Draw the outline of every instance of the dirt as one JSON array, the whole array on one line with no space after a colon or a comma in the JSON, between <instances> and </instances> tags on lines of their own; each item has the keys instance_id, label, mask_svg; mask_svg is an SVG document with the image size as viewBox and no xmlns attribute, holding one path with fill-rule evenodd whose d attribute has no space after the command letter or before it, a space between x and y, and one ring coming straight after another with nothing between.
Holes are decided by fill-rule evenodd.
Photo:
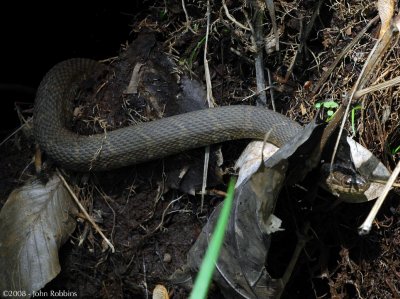
<instances>
[{"instance_id":1,"label":"dirt","mask_svg":"<svg viewBox=\"0 0 400 299\"><path fill-rule=\"evenodd\" d=\"M185 263L186 256L212 211L221 201L235 161L246 141L223 143L221 148L213 147L212 167L208 193L202 211L198 191L201 184L203 150L197 151L108 172L85 174L69 172L67 179L75 186L81 201L115 246L116 252L110 254L101 238L88 223L79 220L75 233L59 252L62 271L44 290L76 290L81 298L147 298L158 283L167 286L171 299L187 298L189 294L182 286L170 284L167 278ZM321 189L312 194L303 188L287 186L281 193L275 214L283 220L285 231L273 235L267 262L268 271L274 279L281 277L286 269L302 228L307 223L311 228L309 234L302 236L307 242L282 298L400 298L400 197L396 191L390 194L379 214L369 235L361 237L356 232L374 203L333 205L334 197ZM187 86L194 99L188 103L177 103L176 95L180 93L187 97L179 83L185 75L204 83L203 44L206 5L202 2L187 2L187 7L193 28L198 28L197 35L184 26L185 18L179 0L165 13L162 1L141 14L148 17L134 20L135 41L116 58L107 62L105 69L82 83L71 128L81 134L92 134L206 107L202 86ZM277 110L305 125L314 117L314 104L317 100L330 99L340 102L342 93L351 89L373 44L380 26L374 25L357 47L348 54L316 96L311 93L318 80L344 46L365 26L364 18L370 21L376 14L376 8L367 1L329 2L321 6L321 15L310 32L307 45L298 55L291 72L290 67L295 55L292 45L299 45L300 28L306 28L314 11L315 1L275 2L281 35L280 53L273 51L264 57L275 84L274 97ZM213 7L212 19L218 20L209 39L210 75L217 104L254 104L256 85L251 40L248 32L238 29L224 16L219 15L222 7ZM363 111L357 110L356 139L372 151L392 170L400 155L388 153L387 148L395 148L400 138L398 123L399 95L396 88L392 88L390 100L384 92L371 95ZM2 206L10 192L36 173L31 162L34 151L33 140L20 133L0 147L0 202ZM388 60L381 65L380 73L400 74L396 62L400 52L397 45ZM136 93L125 93L131 79L133 66L141 62L141 80ZM234 17L245 23L246 19L239 2L226 1ZM213 285L208 298L222 298L217 286ZM191 169L186 182L180 181L179 172L187 168ZM380 124L383 111L391 109L385 124ZM222 166L216 163L221 152L223 157ZM302 187L316 185L312 180ZM268 22L265 33L272 29ZM53 171L50 163L46 171Z\"/></svg>"}]
</instances>

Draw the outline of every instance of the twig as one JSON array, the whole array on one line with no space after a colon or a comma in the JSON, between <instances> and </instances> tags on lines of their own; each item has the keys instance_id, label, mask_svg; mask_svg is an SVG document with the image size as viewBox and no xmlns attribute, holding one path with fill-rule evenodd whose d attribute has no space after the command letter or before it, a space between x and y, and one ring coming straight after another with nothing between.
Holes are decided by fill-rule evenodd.
<instances>
[{"instance_id":1,"label":"twig","mask_svg":"<svg viewBox=\"0 0 400 299\"><path fill-rule=\"evenodd\" d=\"M154 234L155 232L161 228L164 222L164 219L167 211L171 205L178 201L183 197L181 196L171 201L164 210L162 214L161 220L159 224L157 226L150 234Z\"/></svg>"},{"instance_id":2,"label":"twig","mask_svg":"<svg viewBox=\"0 0 400 299\"><path fill-rule=\"evenodd\" d=\"M23 176L25 172L31 164L35 162L33 158L24 168L21 172L20 177L19 175L18 181L21 182L22 180L22 176Z\"/></svg>"},{"instance_id":3,"label":"twig","mask_svg":"<svg viewBox=\"0 0 400 299\"><path fill-rule=\"evenodd\" d=\"M288 81L291 74L296 63L300 56L301 55L303 55L304 51L306 48L306 42L308 39L315 22L316 18L319 14L320 9L324 0L319 0L312 15L310 20L307 24L303 32L303 20L301 17L300 22L300 32L299 41L300 43L298 47L295 51L295 54L287 71L285 77L285 82L287 82Z\"/></svg>"},{"instance_id":4,"label":"twig","mask_svg":"<svg viewBox=\"0 0 400 299\"><path fill-rule=\"evenodd\" d=\"M226 15L231 21L239 27L247 31L251 31L251 29L245 26L236 20L229 12L228 8L227 8L225 0L222 0L222 4Z\"/></svg>"},{"instance_id":5,"label":"twig","mask_svg":"<svg viewBox=\"0 0 400 299\"><path fill-rule=\"evenodd\" d=\"M372 225L372 221L373 222L387 195L399 174L400 172L400 162L398 162L398 163L390 177L387 182L381 194L375 203L366 219L361 226L360 226L358 231L359 235L365 235L369 233L371 229Z\"/></svg>"},{"instance_id":6,"label":"twig","mask_svg":"<svg viewBox=\"0 0 400 299\"><path fill-rule=\"evenodd\" d=\"M76 196L63 176L57 168L57 174L62 181L64 185L67 189L77 205L84 215L94 228L100 235L110 248L112 253L114 253L115 249L113 245L103 233L100 228L82 205L79 200Z\"/></svg>"},{"instance_id":7,"label":"twig","mask_svg":"<svg viewBox=\"0 0 400 299\"><path fill-rule=\"evenodd\" d=\"M269 88L273 86L272 82L272 78L269 68L267 68L268 82L268 86L270 93L271 102L272 106L272 110L275 111L276 111L276 108L274 98L274 88Z\"/></svg>"},{"instance_id":8,"label":"twig","mask_svg":"<svg viewBox=\"0 0 400 299\"><path fill-rule=\"evenodd\" d=\"M21 123L22 123L20 127L18 128L3 140L0 144L1 147L5 142L6 142L13 136L21 130L26 127L28 127L28 129L32 129L32 125L33 119L32 117L27 119L24 117L17 103L15 103L15 108L17 112L18 117Z\"/></svg>"},{"instance_id":9,"label":"twig","mask_svg":"<svg viewBox=\"0 0 400 299\"><path fill-rule=\"evenodd\" d=\"M253 97L258 95L258 92L251 91L253 92L251 95L247 96L240 100L242 101L242 102L247 100ZM270 86L269 86L265 88L264 91L266 91L274 87Z\"/></svg>"},{"instance_id":10,"label":"twig","mask_svg":"<svg viewBox=\"0 0 400 299\"><path fill-rule=\"evenodd\" d=\"M380 180L374 179L370 179L371 182L379 184L383 184L383 185L387 184L388 181L386 180ZM400 183L394 183L393 182L392 187L399 188L400 188Z\"/></svg>"},{"instance_id":11,"label":"twig","mask_svg":"<svg viewBox=\"0 0 400 299\"><path fill-rule=\"evenodd\" d=\"M311 97L315 96L319 91L321 87L325 82L331 74L334 69L341 60L350 50L355 44L359 42L359 40L363 37L366 32L371 26L372 25L380 19L377 15L376 17L369 22L357 35L357 36L353 38L351 42L347 45L346 46L336 58L333 63L329 66L328 70L324 72L318 82L313 89L313 91Z\"/></svg>"},{"instance_id":12,"label":"twig","mask_svg":"<svg viewBox=\"0 0 400 299\"><path fill-rule=\"evenodd\" d=\"M331 160L330 167L330 171L332 172L335 157L339 144L340 139L343 132L347 117L349 113L350 107L355 94L359 88L363 88L366 83L369 76L377 63L387 48L389 44L394 32L398 32L397 27L392 24L390 28L385 33L382 37L378 39L370 53L364 65L356 82L353 87L347 103L345 112L341 124L337 139L334 148Z\"/></svg>"},{"instance_id":13,"label":"twig","mask_svg":"<svg viewBox=\"0 0 400 299\"><path fill-rule=\"evenodd\" d=\"M115 211L110 204L107 199L108 196L107 196L103 190L100 190L96 185L95 188L103 198L107 205L109 207L113 214L113 224L111 232L111 241L113 238L115 228L116 220L116 213Z\"/></svg>"},{"instance_id":14,"label":"twig","mask_svg":"<svg viewBox=\"0 0 400 299\"><path fill-rule=\"evenodd\" d=\"M353 98L356 100L365 95L366 94L373 92L390 87L400 83L400 76L399 76L392 79L375 85L359 90L354 94Z\"/></svg>"},{"instance_id":15,"label":"twig","mask_svg":"<svg viewBox=\"0 0 400 299\"><path fill-rule=\"evenodd\" d=\"M186 24L185 24L187 29L189 29L193 34L197 34L196 33L192 28L190 24L191 23L186 9L185 2L186 1L182 0L182 6L186 19Z\"/></svg>"},{"instance_id":16,"label":"twig","mask_svg":"<svg viewBox=\"0 0 400 299\"><path fill-rule=\"evenodd\" d=\"M312 15L310 20L305 29L303 37L304 43L307 41L314 26L315 21L320 12L321 7L324 1L325 0L319 0Z\"/></svg>"},{"instance_id":17,"label":"twig","mask_svg":"<svg viewBox=\"0 0 400 299\"><path fill-rule=\"evenodd\" d=\"M265 79L263 57L263 49L262 45L263 43L262 39L263 19L263 13L262 9L258 5L257 1L253 0L251 3L255 11L255 15L254 26L250 26L251 22L249 17L245 14L251 29L252 35L251 40L256 52L254 60L256 76L257 93L258 95L257 105L263 106L265 107L267 103L265 88Z\"/></svg>"},{"instance_id":18,"label":"twig","mask_svg":"<svg viewBox=\"0 0 400 299\"><path fill-rule=\"evenodd\" d=\"M1 147L4 144L11 138L20 131L26 126L30 126L28 124L28 122L27 122L23 124L18 128L14 131L1 142L0 145ZM27 120L30 122L32 122L31 119Z\"/></svg>"},{"instance_id":19,"label":"twig","mask_svg":"<svg viewBox=\"0 0 400 299\"><path fill-rule=\"evenodd\" d=\"M209 107L213 107L216 105L215 104L212 92L212 86L209 67L207 58L208 50L208 42L210 27L210 16L211 12L210 7L210 0L207 0L207 13L206 11L207 22L206 33L204 47L204 54L203 58L205 71L205 76L207 91L207 100Z\"/></svg>"},{"instance_id":20,"label":"twig","mask_svg":"<svg viewBox=\"0 0 400 299\"><path fill-rule=\"evenodd\" d=\"M145 259L146 258L142 257L143 273L144 281L143 281L145 289L145 298L148 299L149 293L146 279L147 275L146 268Z\"/></svg>"},{"instance_id":21,"label":"twig","mask_svg":"<svg viewBox=\"0 0 400 299\"><path fill-rule=\"evenodd\" d=\"M254 62L249 58L246 56L245 56L236 49L235 49L231 47L230 46L230 51L244 60L248 63L250 64Z\"/></svg>"},{"instance_id":22,"label":"twig","mask_svg":"<svg viewBox=\"0 0 400 299\"><path fill-rule=\"evenodd\" d=\"M281 287L278 294L276 294L275 298L279 299L281 297L285 287L287 283L288 283L299 257L307 242L308 241L307 234L310 229L310 224L306 223L304 227L302 232L297 234L298 236L298 240L294 251L290 261L286 269L284 274L280 280L281 284Z\"/></svg>"},{"instance_id":23,"label":"twig","mask_svg":"<svg viewBox=\"0 0 400 299\"><path fill-rule=\"evenodd\" d=\"M276 51L279 51L279 37L276 20L275 10L275 6L273 0L265 0L266 5L269 12L269 13L271 20L276 46L275 44Z\"/></svg>"},{"instance_id":24,"label":"twig","mask_svg":"<svg viewBox=\"0 0 400 299\"><path fill-rule=\"evenodd\" d=\"M206 35L204 47L204 64L206 84L207 90L206 94L207 96L207 101L210 108L215 106L212 93L212 86L209 68L207 58L208 40L210 28L210 2L211 1L207 0L207 10L206 14L207 20ZM201 196L201 204L200 211L203 211L204 197L206 192L205 192L207 181L209 161L210 150L210 146L206 146L205 151L205 156L203 170L203 176Z\"/></svg>"},{"instance_id":25,"label":"twig","mask_svg":"<svg viewBox=\"0 0 400 299\"><path fill-rule=\"evenodd\" d=\"M201 203L200 210L202 213L203 209L204 201L204 197L206 193L206 188L208 175L208 171L210 152L210 147L209 145L205 147L204 163L203 170L203 178L202 182L201 199Z\"/></svg>"}]
</instances>

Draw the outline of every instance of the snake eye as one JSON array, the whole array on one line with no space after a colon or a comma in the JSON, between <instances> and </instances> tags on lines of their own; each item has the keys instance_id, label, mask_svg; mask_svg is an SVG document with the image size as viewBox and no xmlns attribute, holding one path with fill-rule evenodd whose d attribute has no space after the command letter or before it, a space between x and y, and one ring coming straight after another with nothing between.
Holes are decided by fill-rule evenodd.
<instances>
[{"instance_id":1,"label":"snake eye","mask_svg":"<svg viewBox=\"0 0 400 299\"><path fill-rule=\"evenodd\" d=\"M354 180L353 177L349 176L350 177L346 177L344 181L344 184L347 186L352 186L354 184Z\"/></svg>"}]
</instances>

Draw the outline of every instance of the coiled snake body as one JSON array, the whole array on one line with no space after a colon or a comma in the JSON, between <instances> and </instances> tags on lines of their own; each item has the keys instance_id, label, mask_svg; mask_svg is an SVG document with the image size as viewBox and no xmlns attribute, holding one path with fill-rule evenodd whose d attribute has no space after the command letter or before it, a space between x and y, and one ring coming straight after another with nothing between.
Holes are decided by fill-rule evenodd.
<instances>
[{"instance_id":1,"label":"coiled snake body","mask_svg":"<svg viewBox=\"0 0 400 299\"><path fill-rule=\"evenodd\" d=\"M99 67L99 62L87 59L70 59L56 65L45 75L38 89L34 111L34 125L35 137L41 148L55 161L62 166L71 169L80 171L95 170L106 170L139 163L163 157L190 149L230 140L243 138L262 139L269 133L268 141L280 147L303 129L299 124L280 114L270 110L249 106L231 106L206 109L178 115L119 129L102 134L87 136L77 134L69 130L66 125L72 117L73 83L84 75Z\"/></svg>"}]
</instances>

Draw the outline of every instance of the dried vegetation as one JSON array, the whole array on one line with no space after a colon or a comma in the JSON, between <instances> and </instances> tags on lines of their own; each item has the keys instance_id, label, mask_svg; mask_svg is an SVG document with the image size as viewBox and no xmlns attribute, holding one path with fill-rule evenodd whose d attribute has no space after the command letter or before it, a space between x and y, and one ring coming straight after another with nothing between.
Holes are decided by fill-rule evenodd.
<instances>
[{"instance_id":1,"label":"dried vegetation","mask_svg":"<svg viewBox=\"0 0 400 299\"><path fill-rule=\"evenodd\" d=\"M164 50L178 65L177 74L187 73L205 83L208 75L212 85L212 102L217 105L236 104L264 104L306 125L315 115L315 102L328 100L340 103L344 96L350 93L379 34L379 20L375 21L355 45L346 52L330 73L330 67L342 51L377 14L375 1L361 0L349 0L311 1L307 0L273 1L274 11L269 5L272 1L240 1L228 0L220 2L184 0L180 1L154 1L150 7L137 15L132 26L133 34L148 30L156 32ZM156 284L168 284L167 277L185 261L185 255L206 221L206 216L221 199L218 189L208 197L206 213L199 213L198 198L175 191L166 192L164 165L160 161L119 171L77 178L75 191L84 205L114 244L117 252L110 255L100 237L83 221L64 251L63 273L48 288L68 288L76 290L83 296L116 297L145 297ZM360 238L355 231L367 214L370 204L339 206L329 211L327 203L316 206L310 216L313 233L283 298L400 298L400 209L397 195L388 199L370 235ZM351 117L345 126L358 141L380 158L390 170L400 158L400 134L399 117L400 103L399 86L394 86L362 96L357 102L360 108L354 109L353 133ZM92 133L159 117L162 107L157 111L143 100L135 105L129 99L122 97L116 108L99 103L81 107L77 102L76 115L86 120L76 124L76 129L81 132ZM300 207L287 209L288 200L276 208L290 211L282 213L282 218L288 221L287 233L273 239L269 262L272 276L280 276L295 243L296 224L289 212L297 212L307 205L295 191L290 197L291 202L300 202ZM400 51L398 39L394 39L383 59L374 70L364 88L400 76ZM236 151L227 145L224 168L225 174L230 173ZM171 298L186 298L187 294L181 287L169 285ZM206 36L209 74L205 76L204 51ZM264 69L265 87L257 81L256 72ZM207 4L210 9L210 27L207 35ZM211 298L220 298L216 289L211 291ZM15 176L4 163L5 174ZM108 83L109 77L98 84Z\"/></svg>"}]
</instances>

